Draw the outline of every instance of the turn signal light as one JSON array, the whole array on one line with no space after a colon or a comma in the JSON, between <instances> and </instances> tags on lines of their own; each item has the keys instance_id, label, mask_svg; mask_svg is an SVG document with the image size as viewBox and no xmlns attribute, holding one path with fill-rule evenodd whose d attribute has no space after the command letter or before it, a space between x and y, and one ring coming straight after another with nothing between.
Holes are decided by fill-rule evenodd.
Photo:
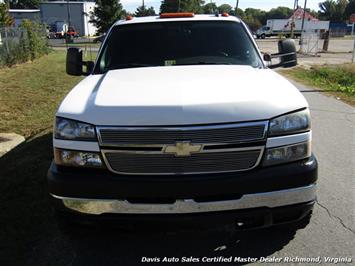
<instances>
[{"instance_id":1,"label":"turn signal light","mask_svg":"<svg viewBox=\"0 0 355 266\"><path fill-rule=\"evenodd\" d=\"M179 18L194 17L194 13L186 12L180 12L182 13L178 12L180 13L162 13L160 14L160 18Z\"/></svg>"}]
</instances>

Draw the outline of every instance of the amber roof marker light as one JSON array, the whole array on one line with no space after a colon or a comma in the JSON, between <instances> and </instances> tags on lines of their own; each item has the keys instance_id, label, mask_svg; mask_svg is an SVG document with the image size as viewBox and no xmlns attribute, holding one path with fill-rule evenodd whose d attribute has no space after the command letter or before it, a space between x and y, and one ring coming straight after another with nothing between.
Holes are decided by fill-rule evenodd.
<instances>
[{"instance_id":1,"label":"amber roof marker light","mask_svg":"<svg viewBox=\"0 0 355 266\"><path fill-rule=\"evenodd\" d=\"M182 13L178 12L180 13L162 13L160 14L160 18L183 18L194 17L195 15L194 13L190 12L180 12Z\"/></svg>"}]
</instances>

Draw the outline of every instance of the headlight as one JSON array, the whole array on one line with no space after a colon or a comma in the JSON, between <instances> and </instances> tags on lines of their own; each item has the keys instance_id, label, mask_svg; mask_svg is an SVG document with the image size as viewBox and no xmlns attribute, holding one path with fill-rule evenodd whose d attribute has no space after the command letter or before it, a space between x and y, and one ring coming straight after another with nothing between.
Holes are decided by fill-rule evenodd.
<instances>
[{"instance_id":1,"label":"headlight","mask_svg":"<svg viewBox=\"0 0 355 266\"><path fill-rule=\"evenodd\" d=\"M83 167L90 167L99 168L103 167L103 164L100 155L97 153L88 152L84 151L80 151L66 150L55 148L55 163L58 165L72 166Z\"/></svg>"},{"instance_id":2,"label":"headlight","mask_svg":"<svg viewBox=\"0 0 355 266\"><path fill-rule=\"evenodd\" d=\"M95 127L92 125L63 118L58 118L57 116L56 121L56 123L54 133L55 138L59 139L76 140L84 140L89 141L96 140Z\"/></svg>"},{"instance_id":3,"label":"headlight","mask_svg":"<svg viewBox=\"0 0 355 266\"><path fill-rule=\"evenodd\" d=\"M270 121L269 130L269 136L273 136L289 134L297 133L306 131L310 129L310 114L308 109L306 109L301 111L289 114L275 118Z\"/></svg>"},{"instance_id":4,"label":"headlight","mask_svg":"<svg viewBox=\"0 0 355 266\"><path fill-rule=\"evenodd\" d=\"M300 160L307 158L311 156L311 143L309 142L303 142L305 143L300 143L292 145L285 146L274 148L270 148L266 150L263 165L267 166L270 165L285 163Z\"/></svg>"}]
</instances>

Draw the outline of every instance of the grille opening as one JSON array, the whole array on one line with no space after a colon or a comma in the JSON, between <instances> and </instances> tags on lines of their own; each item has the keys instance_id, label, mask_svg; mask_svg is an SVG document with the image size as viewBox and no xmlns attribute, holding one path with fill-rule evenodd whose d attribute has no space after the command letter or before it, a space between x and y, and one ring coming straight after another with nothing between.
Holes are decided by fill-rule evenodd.
<instances>
[{"instance_id":1,"label":"grille opening","mask_svg":"<svg viewBox=\"0 0 355 266\"><path fill-rule=\"evenodd\" d=\"M162 150L163 147L155 147L133 146L116 146L112 149L114 150L127 151L158 151L158 152Z\"/></svg>"},{"instance_id":2,"label":"grille opening","mask_svg":"<svg viewBox=\"0 0 355 266\"><path fill-rule=\"evenodd\" d=\"M104 155L108 164L109 169L114 172L121 174L150 175L168 175L215 173L222 172L245 171L256 167L263 150L262 148L256 149L251 148L251 150L220 152L214 152L198 153L185 157L176 157L171 154L143 154L108 151L104 151Z\"/></svg>"},{"instance_id":3,"label":"grille opening","mask_svg":"<svg viewBox=\"0 0 355 266\"><path fill-rule=\"evenodd\" d=\"M112 172L120 174L145 175L184 175L244 171L252 169L258 165L265 146L266 138L267 121L260 121L256 122L250 122L200 126L160 127L98 127L97 130L102 153L107 166ZM204 149L197 152L189 151L189 146L181 149L187 149L182 152L174 154L168 154L164 152L164 146L187 140L192 144L202 144ZM186 153L187 156L181 156Z\"/></svg>"},{"instance_id":4,"label":"grille opening","mask_svg":"<svg viewBox=\"0 0 355 266\"><path fill-rule=\"evenodd\" d=\"M179 140L187 139L194 143L240 143L261 140L265 139L265 132L267 125L266 120L261 122L245 123L222 125L198 126L184 127L182 126L178 128L172 127L160 128L142 127L138 128L130 127L125 128L103 127L98 127L99 138L101 145L140 144L172 144Z\"/></svg>"}]
</instances>

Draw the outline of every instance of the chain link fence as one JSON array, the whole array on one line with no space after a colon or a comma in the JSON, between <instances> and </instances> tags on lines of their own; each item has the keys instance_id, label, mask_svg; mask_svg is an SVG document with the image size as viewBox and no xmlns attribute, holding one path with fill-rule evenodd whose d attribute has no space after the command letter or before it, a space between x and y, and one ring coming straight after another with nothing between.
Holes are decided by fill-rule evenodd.
<instances>
[{"instance_id":1,"label":"chain link fence","mask_svg":"<svg viewBox=\"0 0 355 266\"><path fill-rule=\"evenodd\" d=\"M28 21L19 27L6 27L0 28L0 67L6 66L10 66L18 63L22 63L27 61L32 60L48 52L48 47L45 28L41 25Z\"/></svg>"},{"instance_id":2,"label":"chain link fence","mask_svg":"<svg viewBox=\"0 0 355 266\"><path fill-rule=\"evenodd\" d=\"M317 56L320 51L322 50L321 45L321 34L318 32L303 32L301 36L300 48L300 52L304 55L315 56Z\"/></svg>"},{"instance_id":3,"label":"chain link fence","mask_svg":"<svg viewBox=\"0 0 355 266\"><path fill-rule=\"evenodd\" d=\"M22 41L27 39L27 33L24 29L20 28L0 28L0 66L7 65L11 65L12 60L13 61L17 61L16 59L19 55L16 54L19 52Z\"/></svg>"}]
</instances>

